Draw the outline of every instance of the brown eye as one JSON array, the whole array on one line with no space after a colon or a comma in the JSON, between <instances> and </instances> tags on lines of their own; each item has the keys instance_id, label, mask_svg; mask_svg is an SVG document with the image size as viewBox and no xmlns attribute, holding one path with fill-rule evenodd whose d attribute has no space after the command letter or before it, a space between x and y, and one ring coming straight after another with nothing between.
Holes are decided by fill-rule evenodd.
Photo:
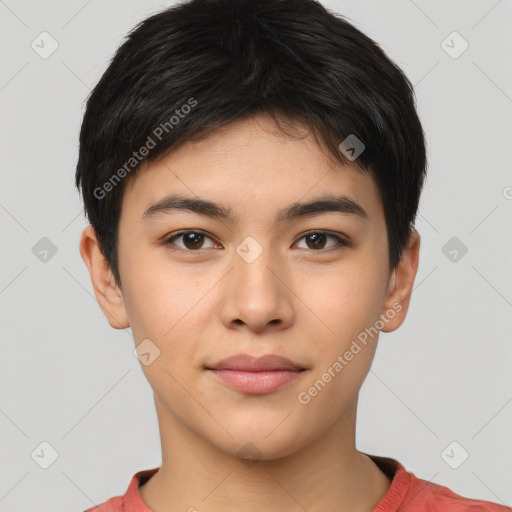
<instances>
[{"instance_id":1,"label":"brown eye","mask_svg":"<svg viewBox=\"0 0 512 512\"><path fill-rule=\"evenodd\" d=\"M326 235L321 233L312 233L314 234L307 235L305 238L308 244L309 248L319 249L323 249L326 243ZM311 245L309 245L310 242Z\"/></svg>"},{"instance_id":2,"label":"brown eye","mask_svg":"<svg viewBox=\"0 0 512 512\"><path fill-rule=\"evenodd\" d=\"M183 231L174 235L166 240L165 244L178 251L185 252L199 252L203 249L210 249L217 246L211 237L200 231L188 230L190 231ZM300 240L306 240L306 248L316 252L322 252L327 246L327 249L338 246L351 246L350 242L344 238L322 231L312 231L303 235ZM209 247L205 247L205 240L209 240L212 242ZM327 241L330 239L336 242L329 246ZM175 243L175 240L181 240L182 245Z\"/></svg>"},{"instance_id":3,"label":"brown eye","mask_svg":"<svg viewBox=\"0 0 512 512\"><path fill-rule=\"evenodd\" d=\"M301 239L306 240L306 244L308 249L319 252L326 247L326 239L330 238L338 242L330 246L332 247L338 245L344 246L348 246L350 244L342 238L325 232L319 231L312 231L303 235Z\"/></svg>"},{"instance_id":4,"label":"brown eye","mask_svg":"<svg viewBox=\"0 0 512 512\"><path fill-rule=\"evenodd\" d=\"M165 243L167 245L177 245L178 249L187 252L196 252L201 249L204 249L204 241L207 239L212 240L210 237L198 231L184 231L177 234L168 239ZM183 246L179 246L173 242L178 239L182 239ZM215 245L214 243L212 247Z\"/></svg>"}]
</instances>

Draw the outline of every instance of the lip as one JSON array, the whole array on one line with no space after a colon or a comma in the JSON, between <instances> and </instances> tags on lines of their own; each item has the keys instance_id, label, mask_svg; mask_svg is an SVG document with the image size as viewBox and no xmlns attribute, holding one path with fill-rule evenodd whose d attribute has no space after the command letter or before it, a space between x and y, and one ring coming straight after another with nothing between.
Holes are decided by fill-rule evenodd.
<instances>
[{"instance_id":1,"label":"lip","mask_svg":"<svg viewBox=\"0 0 512 512\"><path fill-rule=\"evenodd\" d=\"M247 354L239 354L222 360L211 367L207 367L207 369L216 370L235 370L251 372L258 372L282 370L295 371L300 371L306 369L281 356L270 354L259 357L254 357Z\"/></svg>"},{"instance_id":2,"label":"lip","mask_svg":"<svg viewBox=\"0 0 512 512\"><path fill-rule=\"evenodd\" d=\"M282 386L295 380L301 376L306 370L288 359L280 356L270 354L257 358L244 354L240 354L223 360L211 367L205 367L210 373L232 387L249 394L264 394L272 392L278 389Z\"/></svg>"}]
</instances>

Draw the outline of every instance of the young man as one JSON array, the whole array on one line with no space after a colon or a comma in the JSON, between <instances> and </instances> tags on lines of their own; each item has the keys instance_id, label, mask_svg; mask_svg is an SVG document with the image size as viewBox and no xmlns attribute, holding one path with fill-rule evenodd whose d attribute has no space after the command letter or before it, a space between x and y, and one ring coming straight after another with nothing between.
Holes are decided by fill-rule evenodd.
<instances>
[{"instance_id":1,"label":"young man","mask_svg":"<svg viewBox=\"0 0 512 512\"><path fill-rule=\"evenodd\" d=\"M358 452L354 443L358 394L371 365L380 331L393 332L405 319L417 270L420 238L413 226L426 171L426 148L410 82L375 43L342 18L311 0L191 0L146 19L128 36L89 98L82 127L76 179L91 225L85 229L79 246L100 305L112 328L131 328L142 369L153 389L162 445L162 467L135 473L124 496L118 496L89 511L209 511L352 511L505 511L511 508L459 496L447 488L418 479L396 460Z\"/></svg>"}]
</instances>

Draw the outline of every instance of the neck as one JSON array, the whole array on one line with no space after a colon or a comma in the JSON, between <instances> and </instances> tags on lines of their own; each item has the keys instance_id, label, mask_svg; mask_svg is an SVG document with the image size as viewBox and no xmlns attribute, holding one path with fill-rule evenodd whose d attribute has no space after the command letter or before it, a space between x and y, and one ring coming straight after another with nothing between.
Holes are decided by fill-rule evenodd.
<instances>
[{"instance_id":1,"label":"neck","mask_svg":"<svg viewBox=\"0 0 512 512\"><path fill-rule=\"evenodd\" d=\"M287 455L271 459L262 456L251 461L239 459L236 452L232 455L214 445L202 436L186 428L184 424L167 412L162 415L162 410L156 402L162 443L162 463L158 472L138 490L143 500L152 510L181 511L238 512L242 503L244 512L306 511L311 512L330 510L357 512L371 512L389 489L391 482L369 457L357 451L355 447L355 425L356 403L349 413L333 425L317 439Z\"/></svg>"}]
</instances>

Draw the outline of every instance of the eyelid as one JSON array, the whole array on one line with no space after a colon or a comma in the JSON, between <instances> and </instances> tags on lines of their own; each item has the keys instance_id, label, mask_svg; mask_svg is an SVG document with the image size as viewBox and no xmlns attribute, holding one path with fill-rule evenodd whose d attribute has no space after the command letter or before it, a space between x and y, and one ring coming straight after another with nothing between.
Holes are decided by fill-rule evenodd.
<instances>
[{"instance_id":1,"label":"eyelid","mask_svg":"<svg viewBox=\"0 0 512 512\"><path fill-rule=\"evenodd\" d=\"M340 233L328 231L329 230L314 229L301 233L294 243L301 240L311 234L322 234L335 239L338 241L337 247L338 246L352 247L353 243L348 237ZM163 244L168 246L173 244L172 240L189 233L193 233L200 234L216 243L215 238L206 232L200 229L187 229L175 233L165 237ZM209 249L187 250L179 248L171 249L183 253L198 253L210 250ZM308 250L311 252L315 252L319 253L328 252L328 250Z\"/></svg>"}]
</instances>

